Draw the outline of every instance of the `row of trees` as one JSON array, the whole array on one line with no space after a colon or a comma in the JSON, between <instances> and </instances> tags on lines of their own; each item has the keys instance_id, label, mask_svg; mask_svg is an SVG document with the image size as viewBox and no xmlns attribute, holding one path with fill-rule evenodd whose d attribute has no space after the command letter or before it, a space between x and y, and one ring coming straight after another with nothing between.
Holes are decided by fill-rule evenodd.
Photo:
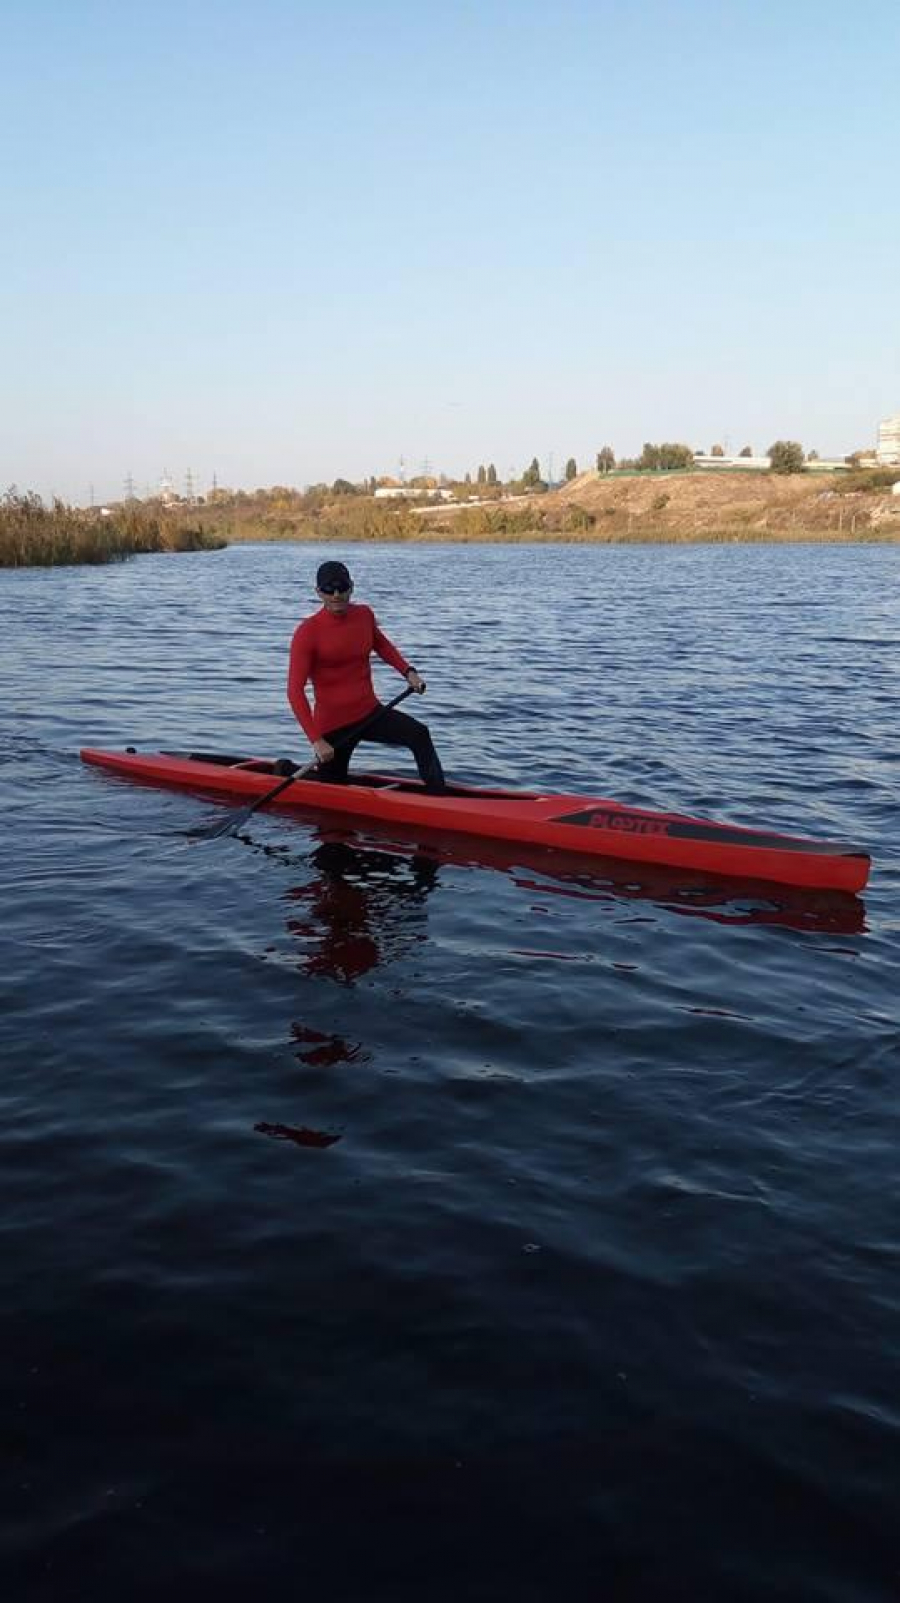
<instances>
[{"instance_id":1,"label":"row of trees","mask_svg":"<svg viewBox=\"0 0 900 1603\"><path fill-rule=\"evenodd\" d=\"M612 447L605 444L596 454L596 471L604 476L617 468L622 471L685 471L694 465L695 451L683 442L645 442L640 457L618 459ZM426 492L447 485L468 491L477 486L479 490L498 491L503 484L494 463L479 465L474 476L468 471L462 481L449 481L445 478L412 479L409 486ZM786 473L801 472L806 461L818 460L814 450L806 457L800 444L790 441L776 441L768 451L773 472ZM533 493L548 489L550 484L542 475L539 460L535 455L519 480L511 479L504 487ZM332 489L336 494L371 493L378 484L396 481L373 479L359 486L350 485L347 480L336 480ZM576 457L567 458L564 474L567 483L579 475ZM712 457L724 458L725 452L721 444L713 444L710 453ZM742 458L754 457L753 447L746 444L738 454Z\"/></svg>"},{"instance_id":2,"label":"row of trees","mask_svg":"<svg viewBox=\"0 0 900 1603\"><path fill-rule=\"evenodd\" d=\"M646 442L639 458L622 458L617 463L612 449L607 446L598 452L596 460L597 471L602 474L609 473L618 465L620 470L644 471L672 471L688 469L694 465L695 454L691 447L682 443L664 442L660 444ZM812 451L806 456L802 446L796 441L778 440L767 451L772 471L785 474L802 472L806 463L818 461L818 452ZM720 444L714 444L709 452L712 457L725 459L725 450ZM738 454L740 458L747 459L754 457L753 446L745 445Z\"/></svg>"},{"instance_id":3,"label":"row of trees","mask_svg":"<svg viewBox=\"0 0 900 1603\"><path fill-rule=\"evenodd\" d=\"M673 471L693 466L694 454L691 447L677 442L664 442L660 444L645 442L640 458L622 459L619 463L619 468L643 471Z\"/></svg>"}]
</instances>

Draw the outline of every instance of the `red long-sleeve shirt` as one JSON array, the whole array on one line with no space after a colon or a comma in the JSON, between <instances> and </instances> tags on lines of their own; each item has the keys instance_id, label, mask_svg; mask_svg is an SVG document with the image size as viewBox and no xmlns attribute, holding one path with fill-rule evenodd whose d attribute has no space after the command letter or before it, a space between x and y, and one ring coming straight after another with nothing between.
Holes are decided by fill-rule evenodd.
<instances>
[{"instance_id":1,"label":"red long-sleeve shirt","mask_svg":"<svg viewBox=\"0 0 900 1603\"><path fill-rule=\"evenodd\" d=\"M404 675L410 670L408 662L379 628L371 607L352 603L343 614L330 613L324 608L300 623L292 638L288 679L288 698L294 713L311 743L326 733L366 717L378 704L371 677L370 658L373 652ZM316 705L311 709L305 687L311 679Z\"/></svg>"}]
</instances>

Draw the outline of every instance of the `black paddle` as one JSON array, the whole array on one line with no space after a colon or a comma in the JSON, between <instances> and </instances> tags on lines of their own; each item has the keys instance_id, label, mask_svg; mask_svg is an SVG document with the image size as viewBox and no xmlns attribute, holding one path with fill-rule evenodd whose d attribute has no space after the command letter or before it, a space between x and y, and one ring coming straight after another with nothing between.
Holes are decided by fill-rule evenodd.
<instances>
[{"instance_id":1,"label":"black paddle","mask_svg":"<svg viewBox=\"0 0 900 1603\"><path fill-rule=\"evenodd\" d=\"M224 818L209 826L200 826L187 832L193 839L212 840L240 830L258 809L272 802L294 783L307 777L321 765L317 758L280 782L277 786L237 812L228 813ZM347 744L350 737L355 739L379 720L384 713L392 709L414 692L412 687L408 687L389 702L379 708L354 728L352 736L336 743L335 750Z\"/></svg>"}]
</instances>

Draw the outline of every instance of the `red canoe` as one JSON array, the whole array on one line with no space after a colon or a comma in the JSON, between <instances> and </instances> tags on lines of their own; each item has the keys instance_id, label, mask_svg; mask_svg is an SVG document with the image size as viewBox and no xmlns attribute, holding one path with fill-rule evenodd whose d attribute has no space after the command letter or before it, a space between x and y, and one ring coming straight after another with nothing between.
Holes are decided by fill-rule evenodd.
<instances>
[{"instance_id":1,"label":"red canoe","mask_svg":"<svg viewBox=\"0 0 900 1603\"><path fill-rule=\"evenodd\" d=\"M427 796L417 781L366 773L353 775L349 785L324 784L311 778L299 779L282 793L277 805L393 824L418 826L565 851L809 888L858 892L866 885L871 858L865 850L848 844L804 839L762 830L719 824L685 815L636 809L605 798L488 789L454 784L446 796ZM133 779L250 802L277 784L280 772L271 761L205 753L137 753L131 748L125 751L81 750L82 760Z\"/></svg>"}]
</instances>

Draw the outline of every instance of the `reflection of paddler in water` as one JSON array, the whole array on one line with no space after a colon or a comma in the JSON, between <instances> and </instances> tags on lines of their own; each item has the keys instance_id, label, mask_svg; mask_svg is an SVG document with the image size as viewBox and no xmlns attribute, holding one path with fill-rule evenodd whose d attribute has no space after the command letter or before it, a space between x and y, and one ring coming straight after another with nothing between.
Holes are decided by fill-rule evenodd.
<instances>
[{"instance_id":1,"label":"reflection of paddler in water","mask_svg":"<svg viewBox=\"0 0 900 1603\"><path fill-rule=\"evenodd\" d=\"M424 908L427 897L438 883L439 862L427 854L397 855L388 851L355 848L344 841L325 839L308 859L318 875L309 883L294 887L285 894L296 910L288 922L289 931L303 948L300 966L307 975L329 977L350 985L383 962L393 961L423 937Z\"/></svg>"},{"instance_id":2,"label":"reflection of paddler in water","mask_svg":"<svg viewBox=\"0 0 900 1603\"><path fill-rule=\"evenodd\" d=\"M727 926L753 925L783 927L807 933L858 935L866 934L866 907L860 896L834 891L818 891L694 873L658 866L597 859L588 864L574 854L545 852L500 842L466 840L436 833L425 848L418 833L410 831L407 849L402 848L403 827L395 824L393 850L355 849L344 841L324 840L308 860L324 870L322 880L287 893L296 902L322 900L323 923L333 928L329 946L349 958L354 922L351 904L358 903L356 928L361 943L369 939L369 956L366 962L360 945L355 962L327 963L327 953L311 955L304 968L352 981L391 953L378 951L368 925L369 901L374 899L376 912L388 908L393 894L401 904L423 900L437 883L440 866L472 870L486 869L506 874L523 890L578 900L618 903L646 903L668 913ZM295 920L289 927L299 936L322 937L322 927ZM274 856L287 857L284 849L267 845L256 848Z\"/></svg>"}]
</instances>

